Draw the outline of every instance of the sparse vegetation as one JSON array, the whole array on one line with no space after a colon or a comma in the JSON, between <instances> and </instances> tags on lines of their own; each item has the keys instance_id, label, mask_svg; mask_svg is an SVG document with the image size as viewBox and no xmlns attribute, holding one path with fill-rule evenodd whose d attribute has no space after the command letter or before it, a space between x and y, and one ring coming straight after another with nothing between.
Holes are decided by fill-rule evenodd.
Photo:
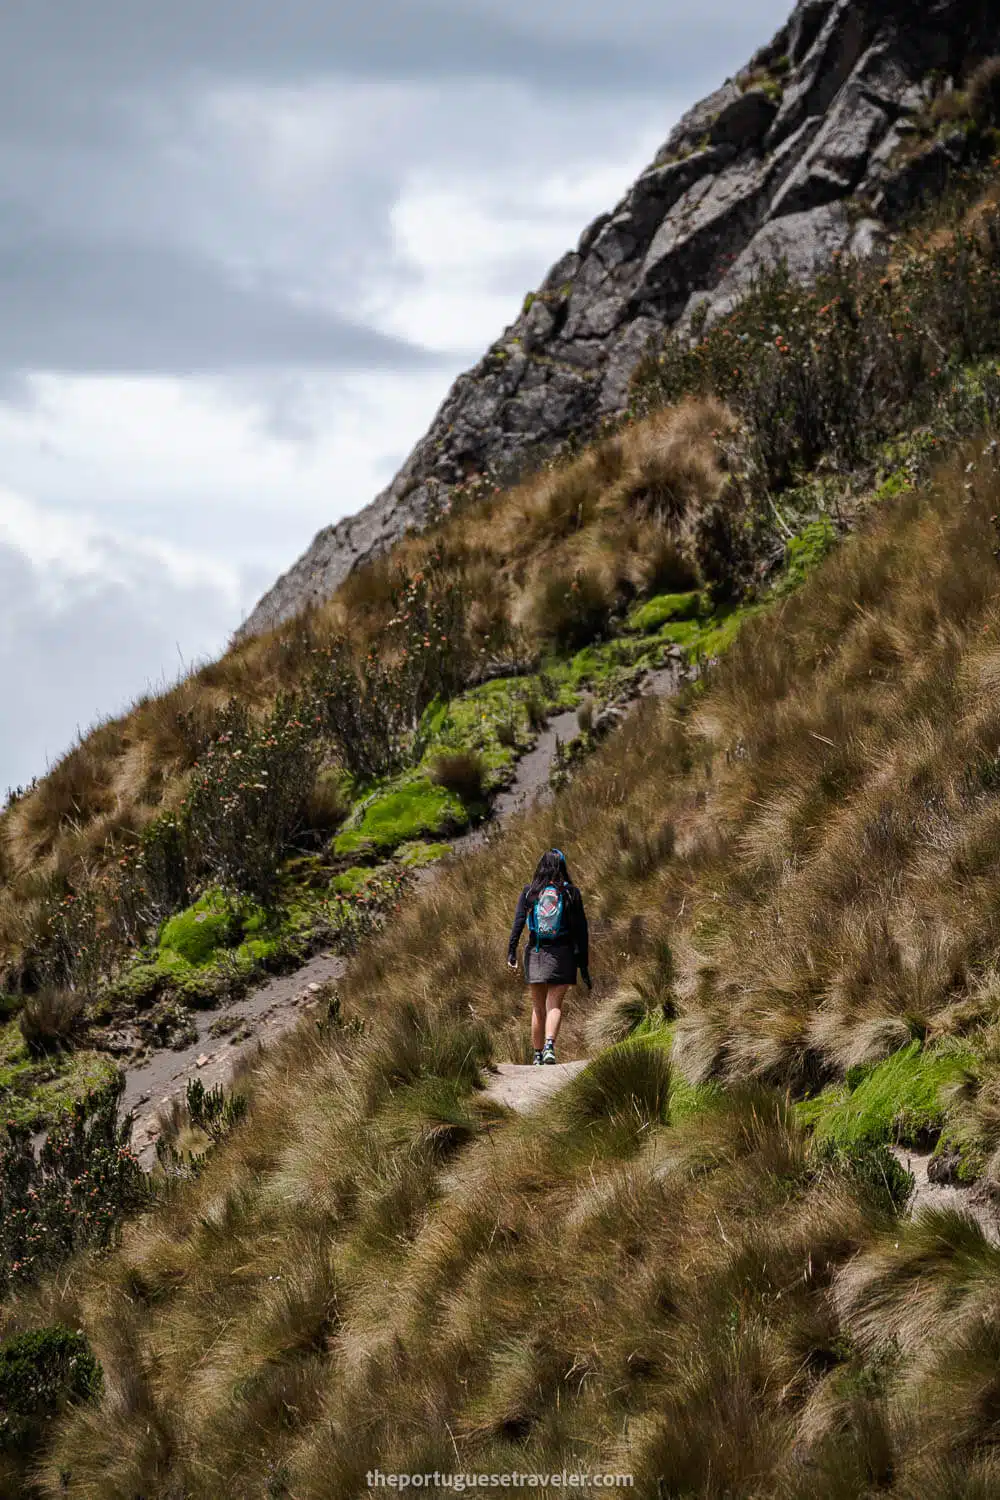
<instances>
[{"instance_id":1,"label":"sparse vegetation","mask_svg":"<svg viewBox=\"0 0 1000 1500\"><path fill-rule=\"evenodd\" d=\"M130 1147L131 1120L119 1121L118 1110L124 1087L124 1078L118 1074L110 1083L79 1101L51 1130L39 1150L32 1143L30 1130L8 1120L4 1140L0 1140L0 1294L33 1283L45 1271L57 1266L85 1247L104 1248L115 1240L124 1217L146 1201L146 1184Z\"/></svg>"}]
</instances>

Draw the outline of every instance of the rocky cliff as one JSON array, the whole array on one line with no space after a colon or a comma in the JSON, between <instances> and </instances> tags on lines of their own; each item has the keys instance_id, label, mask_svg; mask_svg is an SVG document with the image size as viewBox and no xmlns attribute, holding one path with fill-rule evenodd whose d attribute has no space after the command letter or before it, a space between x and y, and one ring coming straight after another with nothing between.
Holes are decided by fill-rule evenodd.
<instances>
[{"instance_id":1,"label":"rocky cliff","mask_svg":"<svg viewBox=\"0 0 1000 1500\"><path fill-rule=\"evenodd\" d=\"M631 375L651 337L681 323L705 299L716 314L734 301L760 263L784 256L795 273L806 278L838 251L869 253L920 196L938 190L966 151L966 134L952 128L929 138L916 130L933 94L1000 46L1000 8L991 0L800 0L786 26L737 76L686 115L619 205L589 226L478 365L457 380L429 430L388 488L358 515L321 531L305 554L260 601L239 633L255 634L330 595L351 569L436 513L451 487L477 474L508 474L526 460L626 409Z\"/></svg>"}]
</instances>

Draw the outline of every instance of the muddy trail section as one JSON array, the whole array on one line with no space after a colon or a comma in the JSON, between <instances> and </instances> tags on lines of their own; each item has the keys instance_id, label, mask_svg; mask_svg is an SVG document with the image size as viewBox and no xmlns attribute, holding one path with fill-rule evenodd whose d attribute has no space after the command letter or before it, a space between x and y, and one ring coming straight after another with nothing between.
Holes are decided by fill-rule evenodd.
<instances>
[{"instance_id":1,"label":"muddy trail section","mask_svg":"<svg viewBox=\"0 0 1000 1500\"><path fill-rule=\"evenodd\" d=\"M320 953L293 972L270 980L239 999L210 1011L192 1012L191 1019L198 1032L197 1039L179 1050L158 1050L122 1067L126 1080L123 1109L134 1113L133 1145L144 1168L152 1167L163 1122L175 1105L184 1103L189 1081L198 1077L207 1089L228 1085L239 1068L248 1064L316 1008L325 986L343 977L349 960L331 952ZM560 744L565 744L579 733L576 710L554 715L540 732L534 746L518 760L511 785L495 797L489 820L452 842L452 857L476 850L502 834L503 826L513 817L551 798L550 776ZM504 1065L489 1086L497 1098L517 1109L527 1109L553 1092L581 1065L564 1064L557 1068L533 1069ZM616 710L616 722L622 720L641 697L670 697L684 680L679 662L647 673L634 700ZM417 875L418 887L435 879L434 866Z\"/></svg>"}]
</instances>

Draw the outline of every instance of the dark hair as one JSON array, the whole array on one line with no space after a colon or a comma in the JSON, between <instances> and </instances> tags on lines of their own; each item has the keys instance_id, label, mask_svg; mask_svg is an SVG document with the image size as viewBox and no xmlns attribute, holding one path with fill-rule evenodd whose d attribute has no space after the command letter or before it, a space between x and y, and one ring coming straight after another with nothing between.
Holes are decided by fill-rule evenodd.
<instances>
[{"instance_id":1,"label":"dark hair","mask_svg":"<svg viewBox=\"0 0 1000 1500\"><path fill-rule=\"evenodd\" d=\"M544 888L549 885L568 887L571 883L566 858L561 850L554 848L545 852L540 859L528 890L528 901L536 900Z\"/></svg>"}]
</instances>

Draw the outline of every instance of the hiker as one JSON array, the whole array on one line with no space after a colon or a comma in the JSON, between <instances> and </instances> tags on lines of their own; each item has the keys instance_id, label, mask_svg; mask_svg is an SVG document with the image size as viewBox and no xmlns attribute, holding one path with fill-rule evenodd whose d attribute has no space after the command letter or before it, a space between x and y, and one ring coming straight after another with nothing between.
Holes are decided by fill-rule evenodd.
<instances>
[{"instance_id":1,"label":"hiker","mask_svg":"<svg viewBox=\"0 0 1000 1500\"><path fill-rule=\"evenodd\" d=\"M524 974L532 995L532 1040L534 1065L555 1065L555 1045L561 1025L563 1000L569 987L576 984L578 971L590 989L588 924L580 891L571 883L565 855L555 847L546 852L539 861L531 883L521 892L509 943L507 967L516 973L518 944L526 922L530 937L524 953Z\"/></svg>"}]
</instances>

